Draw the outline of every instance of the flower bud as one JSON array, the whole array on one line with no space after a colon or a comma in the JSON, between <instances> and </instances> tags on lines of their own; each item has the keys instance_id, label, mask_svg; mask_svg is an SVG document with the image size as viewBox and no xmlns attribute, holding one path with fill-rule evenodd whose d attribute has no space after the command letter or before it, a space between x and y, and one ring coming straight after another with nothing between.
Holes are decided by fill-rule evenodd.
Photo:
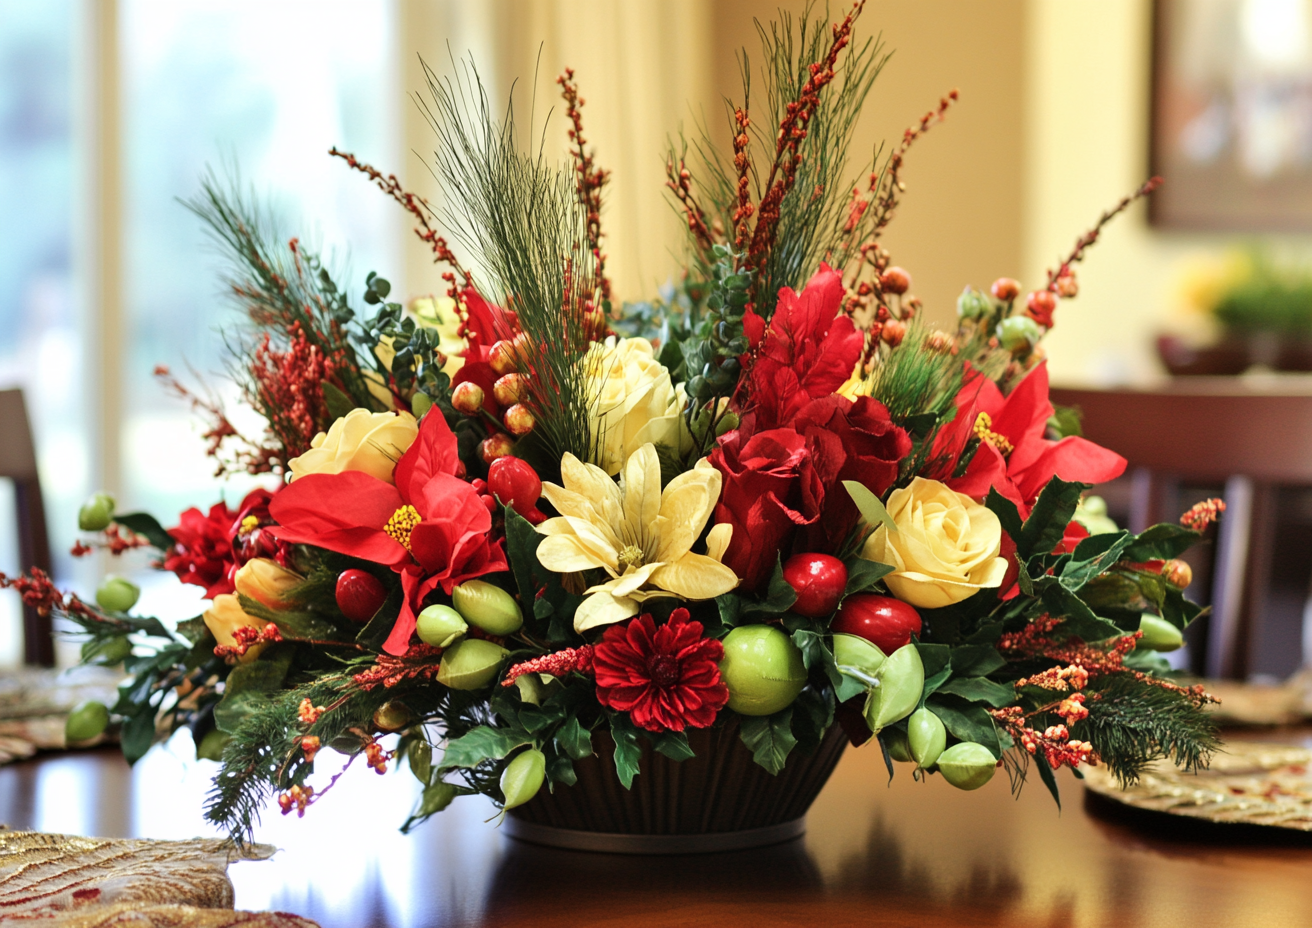
<instances>
[{"instance_id":1,"label":"flower bud","mask_svg":"<svg viewBox=\"0 0 1312 928\"><path fill-rule=\"evenodd\" d=\"M498 432L479 443L479 453L481 458L485 463L490 465L493 461L510 453L514 446L514 440L507 434Z\"/></svg>"},{"instance_id":2,"label":"flower bud","mask_svg":"<svg viewBox=\"0 0 1312 928\"><path fill-rule=\"evenodd\" d=\"M1038 342L1040 338L1040 330L1035 321L1027 316L1013 316L1002 320L997 329L997 335L1003 348L1015 354L1019 354L1033 348Z\"/></svg>"},{"instance_id":3,"label":"flower bud","mask_svg":"<svg viewBox=\"0 0 1312 928\"><path fill-rule=\"evenodd\" d=\"M740 418L736 413L730 412L726 412L719 420L716 424L715 432L717 437L721 437L732 430L737 429L740 423Z\"/></svg>"},{"instance_id":4,"label":"flower bud","mask_svg":"<svg viewBox=\"0 0 1312 928\"><path fill-rule=\"evenodd\" d=\"M992 307L989 301L983 294L971 287L967 286L957 300L957 311L960 319L975 319L986 315Z\"/></svg>"},{"instance_id":5,"label":"flower bud","mask_svg":"<svg viewBox=\"0 0 1312 928\"><path fill-rule=\"evenodd\" d=\"M78 516L78 526L81 531L102 531L110 525L115 509L116 504L113 497L103 492L96 492L80 508Z\"/></svg>"},{"instance_id":6,"label":"flower bud","mask_svg":"<svg viewBox=\"0 0 1312 928\"><path fill-rule=\"evenodd\" d=\"M519 605L510 593L491 583L480 580L469 580L454 587L451 594L455 610L468 622L483 631L493 635L504 636L519 630L523 623L523 616Z\"/></svg>"},{"instance_id":7,"label":"flower bud","mask_svg":"<svg viewBox=\"0 0 1312 928\"><path fill-rule=\"evenodd\" d=\"M980 744L972 742L961 742L945 750L939 755L937 763L938 769L948 783L959 789L972 790L980 788L991 779L996 769L997 760L987 748Z\"/></svg>"},{"instance_id":8,"label":"flower bud","mask_svg":"<svg viewBox=\"0 0 1312 928\"><path fill-rule=\"evenodd\" d=\"M865 709L865 717L872 731L877 733L888 725L909 715L918 705L924 686L924 669L918 650L914 644L908 644L893 652L880 666L873 676L876 682L871 688Z\"/></svg>"},{"instance_id":9,"label":"flower bud","mask_svg":"<svg viewBox=\"0 0 1312 928\"><path fill-rule=\"evenodd\" d=\"M1000 300L1007 302L1014 300L1020 291L1020 286L1019 282L1013 279L1003 277L994 281L990 288L993 296Z\"/></svg>"},{"instance_id":10,"label":"flower bud","mask_svg":"<svg viewBox=\"0 0 1312 928\"><path fill-rule=\"evenodd\" d=\"M91 699L80 703L72 710L66 720L65 729L65 741L70 744L88 741L97 737L104 732L109 722L109 710L103 703Z\"/></svg>"},{"instance_id":11,"label":"flower bud","mask_svg":"<svg viewBox=\"0 0 1312 928\"><path fill-rule=\"evenodd\" d=\"M927 708L920 708L912 714L908 720L907 732L910 751L917 764L922 768L929 768L935 765L946 745L946 730L941 720Z\"/></svg>"},{"instance_id":12,"label":"flower bud","mask_svg":"<svg viewBox=\"0 0 1312 928\"><path fill-rule=\"evenodd\" d=\"M399 700L394 699L386 702L375 711L372 718L374 726L382 731L391 732L405 727L412 720L413 715L407 706Z\"/></svg>"},{"instance_id":13,"label":"flower bud","mask_svg":"<svg viewBox=\"0 0 1312 928\"><path fill-rule=\"evenodd\" d=\"M106 612L126 613L136 604L140 595L140 588L123 577L110 574L95 591L95 598L99 607Z\"/></svg>"},{"instance_id":14,"label":"flower bud","mask_svg":"<svg viewBox=\"0 0 1312 928\"><path fill-rule=\"evenodd\" d=\"M885 653L876 645L860 637L850 634L839 633L833 635L833 651L835 662L840 672L845 672L845 668L851 668L868 677L872 677L887 658Z\"/></svg>"},{"instance_id":15,"label":"flower bud","mask_svg":"<svg viewBox=\"0 0 1312 928\"><path fill-rule=\"evenodd\" d=\"M898 728L887 728L878 736L892 761L905 763L913 761L907 735Z\"/></svg>"},{"instance_id":16,"label":"flower bud","mask_svg":"<svg viewBox=\"0 0 1312 928\"><path fill-rule=\"evenodd\" d=\"M1150 613L1142 614L1139 629L1143 634L1138 643L1139 648L1156 651L1175 651L1183 645L1183 636L1181 630L1166 620Z\"/></svg>"},{"instance_id":17,"label":"flower bud","mask_svg":"<svg viewBox=\"0 0 1312 928\"><path fill-rule=\"evenodd\" d=\"M262 558L253 558L240 567L232 578L237 593L254 600L271 609L282 609L288 605L290 591L304 583L304 578L270 559Z\"/></svg>"},{"instance_id":18,"label":"flower bud","mask_svg":"<svg viewBox=\"0 0 1312 928\"><path fill-rule=\"evenodd\" d=\"M500 377L494 384L493 395L499 405L508 406L518 403L527 395L527 380L521 373L513 372Z\"/></svg>"},{"instance_id":19,"label":"flower bud","mask_svg":"<svg viewBox=\"0 0 1312 928\"><path fill-rule=\"evenodd\" d=\"M516 371L518 366L514 349L511 340L497 340L490 350L489 363L495 373L500 376Z\"/></svg>"},{"instance_id":20,"label":"flower bud","mask_svg":"<svg viewBox=\"0 0 1312 928\"><path fill-rule=\"evenodd\" d=\"M909 273L901 267L895 266L889 268L879 277L879 284L882 292L901 295L905 293L910 289L911 281Z\"/></svg>"},{"instance_id":21,"label":"flower bud","mask_svg":"<svg viewBox=\"0 0 1312 928\"><path fill-rule=\"evenodd\" d=\"M443 652L437 677L438 682L457 690L476 690L486 685L494 679L501 664L509 651L487 640L466 638L457 642Z\"/></svg>"},{"instance_id":22,"label":"flower bud","mask_svg":"<svg viewBox=\"0 0 1312 928\"><path fill-rule=\"evenodd\" d=\"M1182 590L1188 587L1193 580L1192 569L1188 563L1177 559L1172 559L1165 562L1161 571L1161 575L1166 582L1175 587Z\"/></svg>"},{"instance_id":23,"label":"flower bud","mask_svg":"<svg viewBox=\"0 0 1312 928\"><path fill-rule=\"evenodd\" d=\"M1055 284L1057 294L1062 298L1069 299L1078 295L1079 287L1073 270L1068 269L1058 277Z\"/></svg>"},{"instance_id":24,"label":"flower bud","mask_svg":"<svg viewBox=\"0 0 1312 928\"><path fill-rule=\"evenodd\" d=\"M349 620L362 624L367 623L378 611L386 600L387 592L382 582L368 572L360 569L348 569L338 576L335 588L335 596L338 607Z\"/></svg>"},{"instance_id":25,"label":"flower bud","mask_svg":"<svg viewBox=\"0 0 1312 928\"><path fill-rule=\"evenodd\" d=\"M807 676L801 652L787 635L776 627L758 624L736 627L723 640L724 656L719 665L720 674L730 693L728 708L743 715L756 716L772 715L791 704L804 688Z\"/></svg>"},{"instance_id":26,"label":"flower bud","mask_svg":"<svg viewBox=\"0 0 1312 928\"><path fill-rule=\"evenodd\" d=\"M1057 303L1056 295L1047 290L1032 291L1027 298L1027 315L1039 325L1050 329L1053 324L1053 316Z\"/></svg>"},{"instance_id":27,"label":"flower bud","mask_svg":"<svg viewBox=\"0 0 1312 928\"><path fill-rule=\"evenodd\" d=\"M495 498L504 505L510 505L520 515L526 518L535 507L541 496L542 483L532 466L522 459L508 455L495 460L489 465L487 486Z\"/></svg>"},{"instance_id":28,"label":"flower bud","mask_svg":"<svg viewBox=\"0 0 1312 928\"><path fill-rule=\"evenodd\" d=\"M458 384L452 389L451 405L459 412L466 415L476 415L483 406L485 399L484 389L472 381L465 381Z\"/></svg>"},{"instance_id":29,"label":"flower bud","mask_svg":"<svg viewBox=\"0 0 1312 928\"><path fill-rule=\"evenodd\" d=\"M531 412L525 405L517 403L508 408L503 416L503 421L506 428L511 434L520 437L532 431L536 424L535 418Z\"/></svg>"},{"instance_id":30,"label":"flower bud","mask_svg":"<svg viewBox=\"0 0 1312 928\"><path fill-rule=\"evenodd\" d=\"M848 572L842 561L830 555L811 553L793 555L783 566L783 578L796 591L797 597L791 608L792 612L810 618L821 618L831 615L837 607L846 587Z\"/></svg>"},{"instance_id":31,"label":"flower bud","mask_svg":"<svg viewBox=\"0 0 1312 928\"><path fill-rule=\"evenodd\" d=\"M431 605L421 611L416 620L416 632L421 641L433 647L448 648L458 639L467 633L468 625L456 610L447 605Z\"/></svg>"},{"instance_id":32,"label":"flower bud","mask_svg":"<svg viewBox=\"0 0 1312 928\"><path fill-rule=\"evenodd\" d=\"M901 344L906 335L906 324L900 320L891 318L884 323L881 332L881 338L885 343L894 348Z\"/></svg>"},{"instance_id":33,"label":"flower bud","mask_svg":"<svg viewBox=\"0 0 1312 928\"><path fill-rule=\"evenodd\" d=\"M528 749L515 756L507 765L501 776L500 785L504 798L503 809L508 810L530 801L539 792L544 780L546 759L542 752L534 749Z\"/></svg>"}]
</instances>

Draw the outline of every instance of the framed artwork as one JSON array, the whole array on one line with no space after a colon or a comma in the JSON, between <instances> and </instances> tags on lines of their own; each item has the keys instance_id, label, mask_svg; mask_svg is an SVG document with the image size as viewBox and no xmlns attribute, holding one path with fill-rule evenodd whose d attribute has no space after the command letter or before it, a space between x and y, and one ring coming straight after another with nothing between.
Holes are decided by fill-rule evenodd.
<instances>
[{"instance_id":1,"label":"framed artwork","mask_svg":"<svg viewBox=\"0 0 1312 928\"><path fill-rule=\"evenodd\" d=\"M1150 223L1163 228L1244 232L1312 232L1312 0L1155 0L1154 17L1150 169L1167 181L1150 200Z\"/></svg>"}]
</instances>

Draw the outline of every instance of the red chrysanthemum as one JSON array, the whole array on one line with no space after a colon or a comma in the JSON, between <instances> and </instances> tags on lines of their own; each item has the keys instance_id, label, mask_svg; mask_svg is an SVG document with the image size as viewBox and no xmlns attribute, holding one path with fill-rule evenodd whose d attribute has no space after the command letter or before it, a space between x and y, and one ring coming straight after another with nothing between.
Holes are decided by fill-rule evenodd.
<instances>
[{"instance_id":1,"label":"red chrysanthemum","mask_svg":"<svg viewBox=\"0 0 1312 928\"><path fill-rule=\"evenodd\" d=\"M623 625L612 625L595 648L593 657L598 699L607 708L629 712L635 725L649 731L683 731L685 727L702 728L712 725L718 712L728 701L730 695L717 667L724 653L721 641L703 638L703 624L690 620L687 608L676 609L665 624L657 628L651 615L646 613Z\"/></svg>"}]
</instances>

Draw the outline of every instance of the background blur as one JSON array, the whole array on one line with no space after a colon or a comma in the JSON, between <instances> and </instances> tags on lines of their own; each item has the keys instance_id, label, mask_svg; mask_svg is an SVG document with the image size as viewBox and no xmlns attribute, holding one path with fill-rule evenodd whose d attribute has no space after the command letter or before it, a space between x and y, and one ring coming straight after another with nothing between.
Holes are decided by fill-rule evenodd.
<instances>
[{"instance_id":1,"label":"background blur","mask_svg":"<svg viewBox=\"0 0 1312 928\"><path fill-rule=\"evenodd\" d=\"M440 72L470 54L499 101L514 81L521 114L535 93L539 116L555 103L554 77L571 65L587 100L585 124L601 164L614 172L603 223L618 293L623 299L650 295L677 265L682 231L663 194L665 137L701 118L721 127L721 97L741 94L734 50L745 45L756 61L755 17L773 17L777 3L763 0L71 0L0 0L0 388L22 385L34 421L58 575L86 587L99 573L68 558L78 504L94 488L114 492L123 511L147 507L168 524L182 508L240 496L245 486L216 484L188 409L158 388L151 371L161 363L190 380L189 368L222 393L222 327L230 321L216 262L196 219L181 205L207 166L232 171L275 203L290 233L319 243L349 270L353 291L371 269L390 279L399 296L442 290L427 249L410 235L407 215L325 151L334 144L400 177L407 188L438 201L425 159L431 133L411 98L423 88L420 54ZM1034 284L1100 212L1148 176L1152 2L1146 0L869 0L858 34L881 34L895 54L874 88L854 150L865 156L882 139L893 140L952 87L962 93L946 122L916 144L905 173L909 192L886 242L934 319L950 320L959 290L1007 275ZM1141 205L1114 225L1080 270L1081 292L1046 342L1055 381L1109 384L1142 380L1158 373L1151 337L1170 322L1180 267L1224 253L1233 236L1151 230ZM1303 0L1246 0L1258 23L1301 23L1304 57L1308 38ZM17 657L17 603L0 598L0 662ZM0 491L0 571L17 568L6 509L13 501ZM564 124L558 112L551 127L564 154Z\"/></svg>"}]
</instances>

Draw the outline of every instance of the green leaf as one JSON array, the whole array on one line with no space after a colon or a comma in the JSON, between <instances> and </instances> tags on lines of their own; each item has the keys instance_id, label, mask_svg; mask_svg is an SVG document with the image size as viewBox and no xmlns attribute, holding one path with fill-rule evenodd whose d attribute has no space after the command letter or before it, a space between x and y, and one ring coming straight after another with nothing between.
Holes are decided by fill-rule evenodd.
<instances>
[{"instance_id":1,"label":"green leaf","mask_svg":"<svg viewBox=\"0 0 1312 928\"><path fill-rule=\"evenodd\" d=\"M844 480L843 484L856 505L858 510L866 524L873 529L882 524L890 531L898 531L895 524L877 495L862 483L852 480Z\"/></svg>"},{"instance_id":2,"label":"green leaf","mask_svg":"<svg viewBox=\"0 0 1312 928\"><path fill-rule=\"evenodd\" d=\"M1015 503L998 493L996 489L991 487L984 505L998 517L1004 531L1015 541L1019 540L1022 529L1022 521Z\"/></svg>"},{"instance_id":3,"label":"green leaf","mask_svg":"<svg viewBox=\"0 0 1312 928\"><path fill-rule=\"evenodd\" d=\"M1049 791L1060 810L1061 806L1060 795L1054 772L1041 752L1036 752L1034 758L1039 772L1040 778Z\"/></svg>"},{"instance_id":4,"label":"green leaf","mask_svg":"<svg viewBox=\"0 0 1312 928\"><path fill-rule=\"evenodd\" d=\"M851 596L874 589L877 583L885 576L895 570L893 566L858 557L852 560L847 566L848 578L843 594L844 599Z\"/></svg>"},{"instance_id":5,"label":"green leaf","mask_svg":"<svg viewBox=\"0 0 1312 928\"><path fill-rule=\"evenodd\" d=\"M123 514L117 514L113 517L113 521L136 534L144 536L156 548L162 551L168 551L174 546L174 541L160 523L150 514L142 512Z\"/></svg>"},{"instance_id":6,"label":"green leaf","mask_svg":"<svg viewBox=\"0 0 1312 928\"><path fill-rule=\"evenodd\" d=\"M686 733L680 732L666 731L649 735L655 750L677 762L682 762L696 756L690 745Z\"/></svg>"},{"instance_id":7,"label":"green leaf","mask_svg":"<svg viewBox=\"0 0 1312 928\"><path fill-rule=\"evenodd\" d=\"M1087 642L1098 642L1120 634L1120 629L1113 623L1096 615L1078 596L1065 588L1055 578L1045 577L1036 584L1041 602L1051 615L1063 617L1060 633L1076 636Z\"/></svg>"},{"instance_id":8,"label":"green leaf","mask_svg":"<svg viewBox=\"0 0 1312 928\"><path fill-rule=\"evenodd\" d=\"M1203 538L1201 534L1175 524L1163 523L1149 528L1135 538L1132 544L1127 547L1123 555L1125 560L1141 562L1156 559L1168 560L1179 556Z\"/></svg>"},{"instance_id":9,"label":"green leaf","mask_svg":"<svg viewBox=\"0 0 1312 928\"><path fill-rule=\"evenodd\" d=\"M536 556L537 548L543 538L526 519L520 516L511 506L507 505L502 508L505 516L506 550L507 558L520 593L521 603L535 603L537 588L533 575L540 570Z\"/></svg>"},{"instance_id":10,"label":"green leaf","mask_svg":"<svg viewBox=\"0 0 1312 928\"><path fill-rule=\"evenodd\" d=\"M791 724L791 730L797 741L798 748L808 755L814 753L821 743L825 733L833 723L835 704L829 690L819 691L812 687L806 687L790 707L793 712Z\"/></svg>"},{"instance_id":11,"label":"green leaf","mask_svg":"<svg viewBox=\"0 0 1312 928\"><path fill-rule=\"evenodd\" d=\"M781 556L777 555L775 567L763 601L743 601L741 611L743 615L763 613L772 616L781 615L788 611L796 600L796 592L783 576Z\"/></svg>"},{"instance_id":12,"label":"green leaf","mask_svg":"<svg viewBox=\"0 0 1312 928\"><path fill-rule=\"evenodd\" d=\"M238 593L238 599L243 611L256 618L275 624L283 634L293 638L324 640L334 640L342 637L336 624L316 613L310 612L298 612L274 610L246 595Z\"/></svg>"},{"instance_id":13,"label":"green leaf","mask_svg":"<svg viewBox=\"0 0 1312 928\"><path fill-rule=\"evenodd\" d=\"M1161 616L1166 620L1182 630L1186 628L1196 619L1208 610L1186 599L1181 591L1167 586L1160 608Z\"/></svg>"},{"instance_id":14,"label":"green leaf","mask_svg":"<svg viewBox=\"0 0 1312 928\"><path fill-rule=\"evenodd\" d=\"M1081 541L1072 554L1070 560L1063 565L1059 573L1062 585L1073 592L1082 589L1086 584L1112 567L1122 556L1125 549L1133 541L1133 537L1125 532L1095 535Z\"/></svg>"},{"instance_id":15,"label":"green leaf","mask_svg":"<svg viewBox=\"0 0 1312 928\"><path fill-rule=\"evenodd\" d=\"M788 755L798 742L791 729L793 711L791 706L771 716L757 716L743 717L740 721L740 738L752 753L755 761L773 775L777 775L784 768Z\"/></svg>"},{"instance_id":16,"label":"green leaf","mask_svg":"<svg viewBox=\"0 0 1312 928\"><path fill-rule=\"evenodd\" d=\"M442 762L437 769L438 774L457 768L473 768L486 761L502 760L518 747L532 743L525 733L507 729L479 726L447 744Z\"/></svg>"},{"instance_id":17,"label":"green leaf","mask_svg":"<svg viewBox=\"0 0 1312 928\"><path fill-rule=\"evenodd\" d=\"M321 386L326 407L333 420L347 416L356 406L355 401L334 384L327 380L322 380Z\"/></svg>"},{"instance_id":18,"label":"green leaf","mask_svg":"<svg viewBox=\"0 0 1312 928\"><path fill-rule=\"evenodd\" d=\"M638 742L638 731L627 714L612 711L609 716L611 723L611 733L615 746L613 759L617 775L625 789L631 789L633 780L640 772L641 749Z\"/></svg>"},{"instance_id":19,"label":"green leaf","mask_svg":"<svg viewBox=\"0 0 1312 928\"><path fill-rule=\"evenodd\" d=\"M356 636L356 642L371 650L378 651L389 635L399 616L404 594L400 586L396 585L391 591L382 606Z\"/></svg>"},{"instance_id":20,"label":"green leaf","mask_svg":"<svg viewBox=\"0 0 1312 928\"><path fill-rule=\"evenodd\" d=\"M983 702L996 708L1008 705L1016 701L1015 688L1002 685L982 677L957 677L938 688L939 693L959 696L973 702Z\"/></svg>"},{"instance_id":21,"label":"green leaf","mask_svg":"<svg viewBox=\"0 0 1312 928\"><path fill-rule=\"evenodd\" d=\"M215 722L220 731L233 735L243 719L268 699L270 695L280 691L291 664L293 645L276 645L269 648L256 660L235 666L226 678L223 697L214 709Z\"/></svg>"},{"instance_id":22,"label":"green leaf","mask_svg":"<svg viewBox=\"0 0 1312 928\"><path fill-rule=\"evenodd\" d=\"M951 650L951 664L953 672L960 676L984 676L1005 666L1006 662L992 645L964 645Z\"/></svg>"},{"instance_id":23,"label":"green leaf","mask_svg":"<svg viewBox=\"0 0 1312 928\"><path fill-rule=\"evenodd\" d=\"M946 728L958 739L982 744L997 757L1001 757L1001 748L993 720L986 710L959 697L939 692L930 697L925 704L943 721Z\"/></svg>"},{"instance_id":24,"label":"green leaf","mask_svg":"<svg viewBox=\"0 0 1312 928\"><path fill-rule=\"evenodd\" d=\"M926 677L932 676L949 665L953 648L943 644L928 644L916 641L916 647L921 659Z\"/></svg>"},{"instance_id":25,"label":"green leaf","mask_svg":"<svg viewBox=\"0 0 1312 928\"><path fill-rule=\"evenodd\" d=\"M1064 481L1054 476L1043 489L1021 531L1020 536L1015 538L1020 556L1026 560L1037 554L1049 554L1062 539L1065 530L1076 510L1081 493L1091 484Z\"/></svg>"},{"instance_id":26,"label":"green leaf","mask_svg":"<svg viewBox=\"0 0 1312 928\"><path fill-rule=\"evenodd\" d=\"M924 705L927 698L940 688L952 675L952 670L949 668L944 668L931 676L926 678L923 686L921 698L919 702L920 707Z\"/></svg>"},{"instance_id":27,"label":"green leaf","mask_svg":"<svg viewBox=\"0 0 1312 928\"><path fill-rule=\"evenodd\" d=\"M555 737L563 752L574 760L579 760L589 756L593 753L591 731L582 725L576 716L571 716L556 732Z\"/></svg>"},{"instance_id":28,"label":"green leaf","mask_svg":"<svg viewBox=\"0 0 1312 928\"><path fill-rule=\"evenodd\" d=\"M792 641L801 650L805 667L810 672L817 670L823 673L832 686L838 687L843 680L836 666L832 651L821 634L805 628L799 628L792 632Z\"/></svg>"},{"instance_id":29,"label":"green leaf","mask_svg":"<svg viewBox=\"0 0 1312 928\"><path fill-rule=\"evenodd\" d=\"M1047 427L1056 432L1061 437L1082 436L1082 414L1080 408L1075 406L1064 406L1053 404L1053 414L1047 421Z\"/></svg>"},{"instance_id":30,"label":"green leaf","mask_svg":"<svg viewBox=\"0 0 1312 928\"><path fill-rule=\"evenodd\" d=\"M120 741L123 754L129 764L133 764L149 750L153 743L156 730L156 713L154 707L146 706L144 710L127 718L123 723L120 730Z\"/></svg>"}]
</instances>

